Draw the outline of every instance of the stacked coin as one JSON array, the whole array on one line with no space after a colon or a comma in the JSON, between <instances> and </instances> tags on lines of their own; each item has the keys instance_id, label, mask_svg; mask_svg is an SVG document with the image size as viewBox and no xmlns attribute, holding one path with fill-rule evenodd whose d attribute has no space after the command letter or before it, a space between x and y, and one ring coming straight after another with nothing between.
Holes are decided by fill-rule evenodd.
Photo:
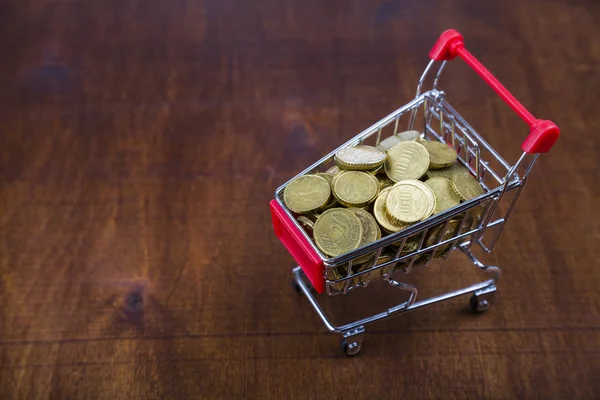
<instances>
[{"instance_id":1,"label":"stacked coin","mask_svg":"<svg viewBox=\"0 0 600 400\"><path fill-rule=\"evenodd\" d=\"M462 201L470 200L484 193L483 189L467 168L457 163L457 152L451 147L441 142L424 140L417 131L406 131L385 139L379 143L377 147L362 145L340 149L334 156L335 165L326 171L300 176L286 186L283 196L284 204L298 216L298 221L325 256L334 257L344 254L378 240L385 234L396 233L435 214L456 206ZM440 228L432 230L423 244L430 245L440 239L445 240L454 236L460 223L460 219L453 219L443 236ZM412 237L405 241L401 254L406 254L416 250L419 241ZM369 264L375 259L368 255L355 260L355 265Z\"/></svg>"}]
</instances>

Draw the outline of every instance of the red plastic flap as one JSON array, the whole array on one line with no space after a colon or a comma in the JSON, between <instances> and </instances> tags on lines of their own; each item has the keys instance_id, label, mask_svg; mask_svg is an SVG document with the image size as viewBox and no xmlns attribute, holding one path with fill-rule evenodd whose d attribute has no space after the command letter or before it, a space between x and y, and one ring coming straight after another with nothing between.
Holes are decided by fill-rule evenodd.
<instances>
[{"instance_id":1,"label":"red plastic flap","mask_svg":"<svg viewBox=\"0 0 600 400\"><path fill-rule=\"evenodd\" d=\"M288 216L277 201L274 198L270 203L273 227L276 235L302 269L315 289L319 293L323 293L325 288L324 275L323 277L324 266L320 257L314 250L311 245L298 229L294 222L290 220Z\"/></svg>"}]
</instances>

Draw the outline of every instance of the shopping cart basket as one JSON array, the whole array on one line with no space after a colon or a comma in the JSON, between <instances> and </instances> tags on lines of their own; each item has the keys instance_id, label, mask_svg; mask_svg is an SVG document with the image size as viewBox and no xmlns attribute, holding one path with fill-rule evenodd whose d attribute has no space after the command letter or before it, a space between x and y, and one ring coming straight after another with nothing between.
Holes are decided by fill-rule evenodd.
<instances>
[{"instance_id":1,"label":"shopping cart basket","mask_svg":"<svg viewBox=\"0 0 600 400\"><path fill-rule=\"evenodd\" d=\"M342 348L347 355L355 355L361 350L366 325L393 315L409 311L466 294L472 294L470 305L474 312L486 311L491 303L501 271L499 267L484 264L471 252L474 243L487 252L491 252L521 193L539 154L549 151L559 136L559 127L551 121L536 119L465 47L462 35L454 30L448 30L441 35L429 53L430 60L418 83L415 99L382 119L324 157L278 188L270 205L275 233L300 266L293 269L294 286L306 296L328 329L342 334ZM314 244L282 199L284 190L289 183L301 175L323 171L333 164L333 156L342 148L374 141L376 145L386 136L397 133L406 120L408 130L422 129L421 135L424 139L440 141L452 145L458 154L458 161L477 178L484 190L482 195L435 215L408 228L336 257L326 257ZM530 133L521 146L523 153L514 164L510 164L467 123L445 99L445 93L438 89L439 78L447 63L457 56L461 58L529 125ZM335 295L345 294L354 289L365 286L377 279L382 279L394 286L408 292L408 300L375 315L341 326L334 325L321 308L313 291ZM418 287L399 281L416 266L428 266L437 256L447 257L457 248L478 268L491 274L489 279L461 289L426 299L417 301ZM424 83L431 74L433 79L432 89L422 93ZM507 207L497 207L504 197ZM372 260L368 266L364 266L364 258Z\"/></svg>"}]
</instances>

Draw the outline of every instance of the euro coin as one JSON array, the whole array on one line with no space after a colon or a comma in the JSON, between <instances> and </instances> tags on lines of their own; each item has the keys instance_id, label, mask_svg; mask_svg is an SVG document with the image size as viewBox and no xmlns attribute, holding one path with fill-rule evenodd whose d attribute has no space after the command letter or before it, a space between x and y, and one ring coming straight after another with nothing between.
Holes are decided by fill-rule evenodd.
<instances>
[{"instance_id":1,"label":"euro coin","mask_svg":"<svg viewBox=\"0 0 600 400\"><path fill-rule=\"evenodd\" d=\"M334 196L331 196L327 204L326 204L319 209L322 210L326 210L334 207L338 205L337 201ZM327 180L330 185L330 187L335 176L333 174L326 172L322 173L317 173L316 175L320 176Z\"/></svg>"},{"instance_id":2,"label":"euro coin","mask_svg":"<svg viewBox=\"0 0 600 400\"><path fill-rule=\"evenodd\" d=\"M334 175L335 175L342 171L341 170L339 166L335 165L334 165L325 172Z\"/></svg>"},{"instance_id":3,"label":"euro coin","mask_svg":"<svg viewBox=\"0 0 600 400\"><path fill-rule=\"evenodd\" d=\"M383 230L384 229L386 232L391 233L398 232L410 226L410 224L391 220L388 215L385 208L386 204L387 197L391 188L387 188L382 191L381 192L375 201L373 208L373 213L377 221Z\"/></svg>"},{"instance_id":4,"label":"euro coin","mask_svg":"<svg viewBox=\"0 0 600 400\"><path fill-rule=\"evenodd\" d=\"M395 135L393 135L381 141L380 142L377 146L379 148L383 150L383 151L387 151L394 146L403 141Z\"/></svg>"},{"instance_id":5,"label":"euro coin","mask_svg":"<svg viewBox=\"0 0 600 400\"><path fill-rule=\"evenodd\" d=\"M453 188L452 183L449 179L441 177L427 179L424 183L431 188L435 196L436 202L436 206L434 212L436 214L460 204L460 199Z\"/></svg>"},{"instance_id":6,"label":"euro coin","mask_svg":"<svg viewBox=\"0 0 600 400\"><path fill-rule=\"evenodd\" d=\"M380 191L392 186L395 184L387 175L381 175L377 177L379 181L380 185Z\"/></svg>"},{"instance_id":7,"label":"euro coin","mask_svg":"<svg viewBox=\"0 0 600 400\"><path fill-rule=\"evenodd\" d=\"M428 236L426 239L426 246L428 247L444 241L449 240L458 235L459 235L458 229L459 229L461 224L462 218L450 220L444 232L443 229L447 222L444 222L434 228L430 229ZM452 245L450 242L444 245L437 248L436 255L443 256L445 252L449 250Z\"/></svg>"},{"instance_id":8,"label":"euro coin","mask_svg":"<svg viewBox=\"0 0 600 400\"><path fill-rule=\"evenodd\" d=\"M332 181L334 177L334 174L326 172L318 173L315 175L325 178L330 185L332 184Z\"/></svg>"},{"instance_id":9,"label":"euro coin","mask_svg":"<svg viewBox=\"0 0 600 400\"><path fill-rule=\"evenodd\" d=\"M315 175L304 175L295 179L286 186L283 197L285 205L292 211L301 214L308 213L324 206L329 200L331 192L330 186L325 178Z\"/></svg>"},{"instance_id":10,"label":"euro coin","mask_svg":"<svg viewBox=\"0 0 600 400\"><path fill-rule=\"evenodd\" d=\"M409 130L407 131L401 132L396 134L395 136L399 138L402 141L414 141L418 140L420 136L420 132L415 130Z\"/></svg>"},{"instance_id":11,"label":"euro coin","mask_svg":"<svg viewBox=\"0 0 600 400\"><path fill-rule=\"evenodd\" d=\"M479 183L469 172L461 171L456 171L452 176L452 182L453 188L459 197L463 200L470 200L479 196L483 194L484 190Z\"/></svg>"},{"instance_id":12,"label":"euro coin","mask_svg":"<svg viewBox=\"0 0 600 400\"><path fill-rule=\"evenodd\" d=\"M401 132L391 136L381 141L377 146L378 147L385 151L387 151L394 146L399 143L405 141L414 141L418 139L420 135L419 131L413 130Z\"/></svg>"},{"instance_id":13,"label":"euro coin","mask_svg":"<svg viewBox=\"0 0 600 400\"><path fill-rule=\"evenodd\" d=\"M306 216L302 215L297 218L297 220L310 237L313 237L314 223L311 219Z\"/></svg>"},{"instance_id":14,"label":"euro coin","mask_svg":"<svg viewBox=\"0 0 600 400\"><path fill-rule=\"evenodd\" d=\"M411 179L401 181L392 187L387 197L385 207L392 220L408 223L416 222L427 218L432 214L435 208L435 196L431 188L418 180Z\"/></svg>"},{"instance_id":15,"label":"euro coin","mask_svg":"<svg viewBox=\"0 0 600 400\"><path fill-rule=\"evenodd\" d=\"M468 169L460 164L456 163L452 165L452 166L440 169L429 169L426 174L427 178L443 177L452 180L453 173L457 171L461 171L468 172Z\"/></svg>"},{"instance_id":16,"label":"euro coin","mask_svg":"<svg viewBox=\"0 0 600 400\"><path fill-rule=\"evenodd\" d=\"M348 170L369 170L374 169L383 164L386 159L386 152L373 146L361 145L353 147L347 147L340 150L334 155L334 160L339 167Z\"/></svg>"},{"instance_id":17,"label":"euro coin","mask_svg":"<svg viewBox=\"0 0 600 400\"><path fill-rule=\"evenodd\" d=\"M422 141L420 142L428 151L430 160L429 169L438 169L447 167L456 163L457 158L457 154L453 147L441 142L437 141Z\"/></svg>"},{"instance_id":18,"label":"euro coin","mask_svg":"<svg viewBox=\"0 0 600 400\"><path fill-rule=\"evenodd\" d=\"M380 239L381 237L381 230L374 217L367 211L362 209L356 208L349 208L348 210L352 211L361 221L363 229L363 234L359 248ZM359 263L368 261L369 259L373 259L374 255L375 254L371 253L360 257L354 262Z\"/></svg>"},{"instance_id":19,"label":"euro coin","mask_svg":"<svg viewBox=\"0 0 600 400\"><path fill-rule=\"evenodd\" d=\"M368 172L372 174L372 175L376 175L382 172L384 172L383 168L383 164L378 167L372 170L366 171Z\"/></svg>"},{"instance_id":20,"label":"euro coin","mask_svg":"<svg viewBox=\"0 0 600 400\"><path fill-rule=\"evenodd\" d=\"M339 208L332 208L322 213L317 220L314 227L314 239L317 246L324 254L333 257L346 253L355 249L360 245L362 238L363 230L361 221L355 214L347 209Z\"/></svg>"},{"instance_id":21,"label":"euro coin","mask_svg":"<svg viewBox=\"0 0 600 400\"><path fill-rule=\"evenodd\" d=\"M348 171L337 175L333 181L332 192L339 203L348 207L363 207L367 205L375 199L379 191L379 181L372 175L366 172L358 171Z\"/></svg>"},{"instance_id":22,"label":"euro coin","mask_svg":"<svg viewBox=\"0 0 600 400\"><path fill-rule=\"evenodd\" d=\"M418 233L409 237L403 242L404 238L398 241L391 244L392 247L398 249L402 246L400 253L401 256L406 255L416 250L417 250L420 240L422 233Z\"/></svg>"},{"instance_id":23,"label":"euro coin","mask_svg":"<svg viewBox=\"0 0 600 400\"><path fill-rule=\"evenodd\" d=\"M388 266L375 269L368 273L364 274L352 279L352 287L360 283L370 282L381 278L386 271L390 270L389 264ZM373 267L373 263L374 259L371 259L370 261L362 263L353 268L355 273L365 271ZM383 264L393 260L395 258L390 254L383 254L378 257L375 266Z\"/></svg>"},{"instance_id":24,"label":"euro coin","mask_svg":"<svg viewBox=\"0 0 600 400\"><path fill-rule=\"evenodd\" d=\"M381 237L381 232L379 227L376 221L372 215L368 211L357 208L349 208L348 210L354 213L358 217L361 222L363 228L363 232L361 242L359 246L360 247L373 242L377 240Z\"/></svg>"},{"instance_id":25,"label":"euro coin","mask_svg":"<svg viewBox=\"0 0 600 400\"><path fill-rule=\"evenodd\" d=\"M329 281L335 281L344 278L347 274L347 269L342 266L338 267L332 267L326 269L326 279ZM333 291L336 292L342 291L347 281L341 281L343 282L332 283L328 282L328 284Z\"/></svg>"},{"instance_id":26,"label":"euro coin","mask_svg":"<svg viewBox=\"0 0 600 400\"><path fill-rule=\"evenodd\" d=\"M418 179L425 174L429 165L429 154L424 146L419 143L411 141L406 141L398 144L393 147L388 151L388 155L385 164L385 171L387 175L392 181L397 182L407 179Z\"/></svg>"}]
</instances>

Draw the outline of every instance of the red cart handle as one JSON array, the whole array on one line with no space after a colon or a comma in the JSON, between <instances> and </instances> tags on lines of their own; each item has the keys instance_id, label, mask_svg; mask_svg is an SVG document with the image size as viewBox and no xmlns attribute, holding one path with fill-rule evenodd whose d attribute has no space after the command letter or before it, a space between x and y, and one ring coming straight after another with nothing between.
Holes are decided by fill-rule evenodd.
<instances>
[{"instance_id":1,"label":"red cart handle","mask_svg":"<svg viewBox=\"0 0 600 400\"><path fill-rule=\"evenodd\" d=\"M550 150L560 135L560 129L553 121L536 119L497 79L486 67L465 48L463 37L460 33L455 30L451 29L442 33L430 52L429 57L434 60L439 61L453 60L458 55L476 72L480 75L483 79L530 127L530 133L523 143L521 147L524 152L531 153L544 153Z\"/></svg>"}]
</instances>

